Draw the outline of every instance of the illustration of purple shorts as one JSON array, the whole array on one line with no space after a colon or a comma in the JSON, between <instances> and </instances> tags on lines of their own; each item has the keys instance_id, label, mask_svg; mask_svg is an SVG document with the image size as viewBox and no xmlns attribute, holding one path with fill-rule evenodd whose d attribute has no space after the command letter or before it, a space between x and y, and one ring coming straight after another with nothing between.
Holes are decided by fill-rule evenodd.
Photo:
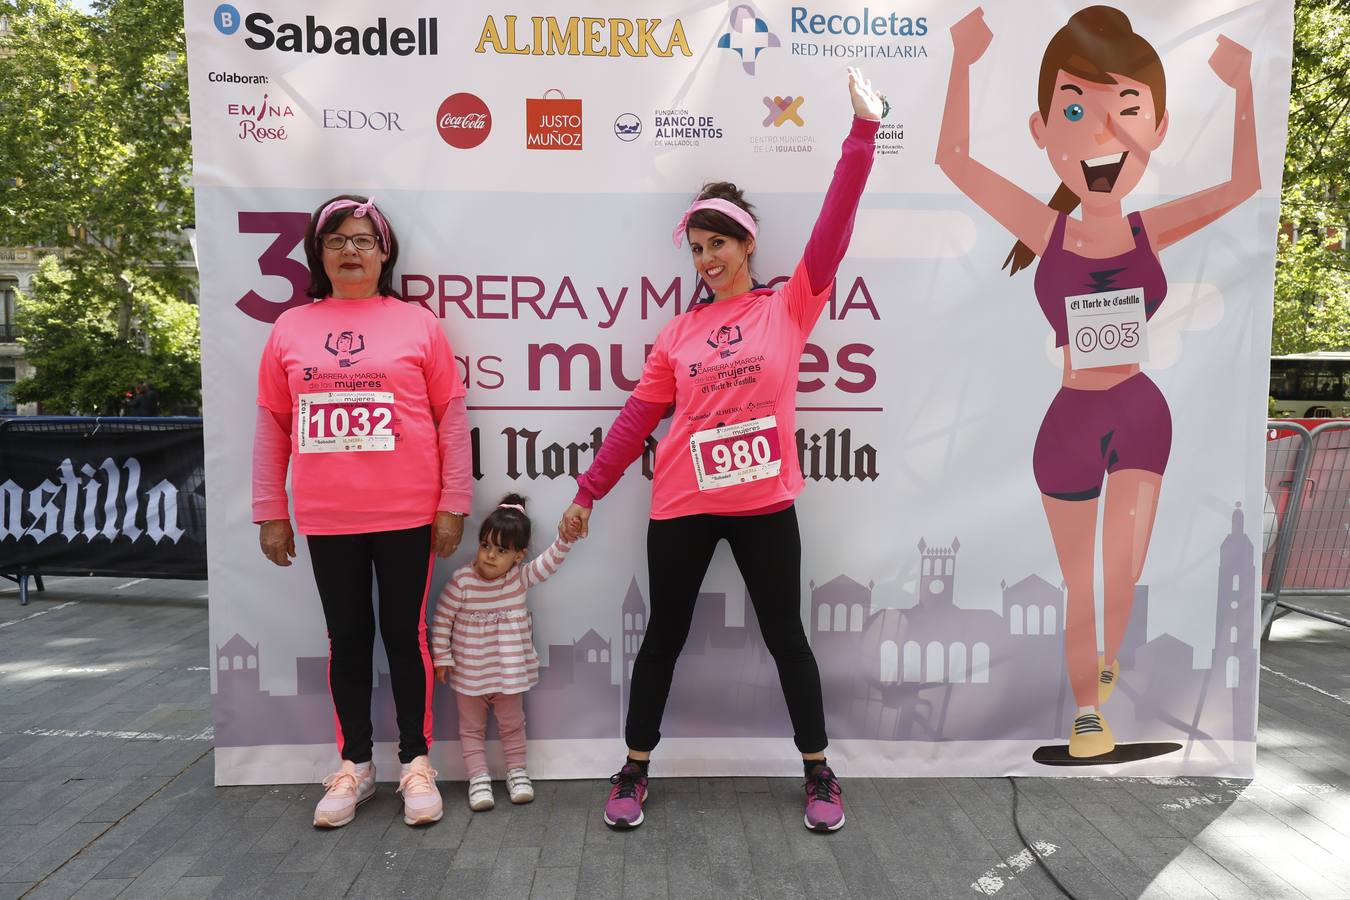
<instances>
[{"instance_id":1,"label":"illustration of purple shorts","mask_svg":"<svg viewBox=\"0 0 1350 900\"><path fill-rule=\"evenodd\" d=\"M1046 412L1036 440L1033 455L1033 471L1041 493L1062 500L1088 500L1098 497L1106 474L1125 469L1138 469L1163 475L1170 453L1172 430L1170 410L1159 388L1141 372L1104 391L1061 388Z\"/></svg>"}]
</instances>

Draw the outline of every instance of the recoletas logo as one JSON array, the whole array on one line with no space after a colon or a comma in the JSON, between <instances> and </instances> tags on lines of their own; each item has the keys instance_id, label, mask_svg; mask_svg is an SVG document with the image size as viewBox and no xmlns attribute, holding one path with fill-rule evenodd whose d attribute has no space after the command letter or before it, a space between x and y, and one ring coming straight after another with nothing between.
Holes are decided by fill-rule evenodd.
<instances>
[{"instance_id":1,"label":"recoletas logo","mask_svg":"<svg viewBox=\"0 0 1350 900\"><path fill-rule=\"evenodd\" d=\"M320 22L312 15L305 17L303 23L278 21L265 11L243 14L231 4L219 4L213 14L213 24L222 35L234 35L242 26L248 34L243 43L251 50L319 54L385 56L438 55L437 19L433 17L418 18L414 25L392 25L385 16L360 25Z\"/></svg>"},{"instance_id":2,"label":"recoletas logo","mask_svg":"<svg viewBox=\"0 0 1350 900\"><path fill-rule=\"evenodd\" d=\"M753 76L760 52L767 48L775 48L781 46L779 38L769 30L767 22L760 18L754 8L746 3L735 7L730 14L728 31L721 36L717 43L718 48L734 50L740 58L743 69L746 73Z\"/></svg>"}]
</instances>

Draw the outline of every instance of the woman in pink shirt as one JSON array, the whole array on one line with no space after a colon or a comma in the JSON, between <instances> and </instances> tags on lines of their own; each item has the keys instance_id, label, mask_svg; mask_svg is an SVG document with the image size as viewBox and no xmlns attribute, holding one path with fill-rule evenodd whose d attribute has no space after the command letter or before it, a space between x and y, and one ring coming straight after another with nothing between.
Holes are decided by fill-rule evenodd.
<instances>
[{"instance_id":1,"label":"woman in pink shirt","mask_svg":"<svg viewBox=\"0 0 1350 900\"><path fill-rule=\"evenodd\" d=\"M733 183L707 184L674 229L675 245L687 239L696 271L714 294L713 300L671 320L657 337L638 386L615 421L593 465L579 479L579 492L559 525L568 539L586 535L593 501L606 495L637 455L667 409L674 405L671 429L657 450L648 538L651 614L633 670L625 733L629 757L612 781L603 820L614 828L632 828L642 823L650 755L660 738L660 726L676 662L688 634L699 589L717 544L726 538L745 582L768 648L775 660L806 774L806 826L815 831L835 831L845 823L840 787L823 754L827 743L819 672L800 620L800 537L793 503L804 484L794 449L796 387L802 349L832 290L835 273L848 244L859 199L870 170L883 102L855 68L848 71L854 119L812 235L791 277L778 289L755 287L750 268L758 227L751 208Z\"/></svg>"},{"instance_id":2,"label":"woman in pink shirt","mask_svg":"<svg viewBox=\"0 0 1350 900\"><path fill-rule=\"evenodd\" d=\"M399 732L400 784L405 822L413 826L441 819L442 803L427 756L431 738L432 667L426 631L426 598L435 554L448 558L457 548L471 500L471 470L465 394L447 338L434 316L422 307L404 302L392 286L399 244L391 226L371 199L343 194L319 206L304 239L315 303L289 310L278 319L262 353L258 381L258 411L254 453L253 509L263 553L278 566L289 566L296 552L285 485L290 465L296 524L307 540L330 643L329 683L334 702L341 767L323 781L328 790L315 810L315 827L345 826L375 790L370 709L376 617L373 610L372 571L379 590L379 629L388 657Z\"/></svg>"}]
</instances>

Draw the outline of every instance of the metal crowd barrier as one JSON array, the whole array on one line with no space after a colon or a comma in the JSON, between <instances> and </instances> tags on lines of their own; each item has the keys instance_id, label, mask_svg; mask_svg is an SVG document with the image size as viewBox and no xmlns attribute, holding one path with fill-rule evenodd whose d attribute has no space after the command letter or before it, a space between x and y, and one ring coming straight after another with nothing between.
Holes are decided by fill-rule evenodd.
<instances>
[{"instance_id":1,"label":"metal crowd barrier","mask_svg":"<svg viewBox=\"0 0 1350 900\"><path fill-rule=\"evenodd\" d=\"M1267 633L1274 618L1295 611L1350 628L1350 619L1290 601L1302 596L1350 596L1350 421L1328 421L1309 428L1297 422L1274 420L1268 422L1266 469L1265 552L1263 558L1263 633Z\"/></svg>"}]
</instances>

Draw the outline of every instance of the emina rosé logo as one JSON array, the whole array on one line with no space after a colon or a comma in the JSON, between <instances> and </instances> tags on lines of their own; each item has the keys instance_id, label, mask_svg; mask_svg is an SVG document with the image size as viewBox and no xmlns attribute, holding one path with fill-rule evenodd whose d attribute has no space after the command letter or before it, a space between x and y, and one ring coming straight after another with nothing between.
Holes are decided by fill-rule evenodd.
<instances>
[{"instance_id":1,"label":"emina ros\u00e9 logo","mask_svg":"<svg viewBox=\"0 0 1350 900\"><path fill-rule=\"evenodd\" d=\"M239 140L261 143L286 140L288 136L286 129L287 119L295 119L295 112L288 104L271 99L268 93L263 93L260 102L228 103L226 112L230 117L240 119L237 135Z\"/></svg>"},{"instance_id":2,"label":"emina ros\u00e9 logo","mask_svg":"<svg viewBox=\"0 0 1350 900\"><path fill-rule=\"evenodd\" d=\"M437 112L437 130L443 140L449 145L458 149L471 149L483 143L490 134L492 123L491 113L485 102L474 94L463 92L449 95L440 105Z\"/></svg>"}]
</instances>

